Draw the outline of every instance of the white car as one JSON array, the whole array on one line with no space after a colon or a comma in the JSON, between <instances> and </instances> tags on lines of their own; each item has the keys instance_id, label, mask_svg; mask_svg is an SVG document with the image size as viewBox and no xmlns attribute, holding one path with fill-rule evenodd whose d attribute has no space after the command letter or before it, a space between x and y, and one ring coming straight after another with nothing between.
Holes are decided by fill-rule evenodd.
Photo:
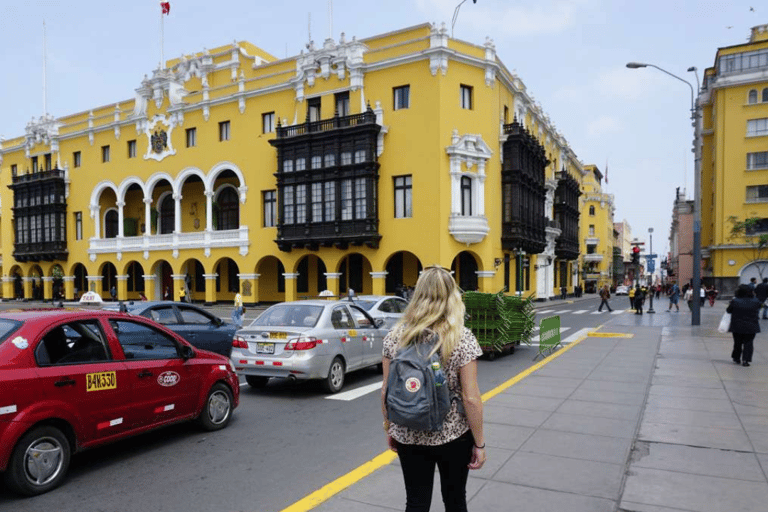
<instances>
[{"instance_id":1,"label":"white car","mask_svg":"<svg viewBox=\"0 0 768 512\"><path fill-rule=\"evenodd\" d=\"M616 287L615 295L628 295L629 290L628 286L621 285Z\"/></svg>"}]
</instances>

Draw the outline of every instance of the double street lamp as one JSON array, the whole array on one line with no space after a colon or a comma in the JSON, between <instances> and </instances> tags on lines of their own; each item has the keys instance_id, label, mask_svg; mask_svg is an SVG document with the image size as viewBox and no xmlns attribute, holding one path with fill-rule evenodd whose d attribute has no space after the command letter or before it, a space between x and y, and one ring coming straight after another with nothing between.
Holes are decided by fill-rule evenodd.
<instances>
[{"instance_id":1,"label":"double street lamp","mask_svg":"<svg viewBox=\"0 0 768 512\"><path fill-rule=\"evenodd\" d=\"M694 97L694 87L690 82L656 65L647 63L629 62L625 67L633 69L652 67L688 85L691 92L691 117L694 128L693 152L695 156L694 163L694 201L693 256L692 283L694 297L698 296L701 285L701 201L700 150L697 138L698 134L698 109ZM692 300L692 320L691 325L700 325L700 312L701 302L697 300ZM690 67L687 71L696 73L697 89L699 83L696 67Z\"/></svg>"}]
</instances>

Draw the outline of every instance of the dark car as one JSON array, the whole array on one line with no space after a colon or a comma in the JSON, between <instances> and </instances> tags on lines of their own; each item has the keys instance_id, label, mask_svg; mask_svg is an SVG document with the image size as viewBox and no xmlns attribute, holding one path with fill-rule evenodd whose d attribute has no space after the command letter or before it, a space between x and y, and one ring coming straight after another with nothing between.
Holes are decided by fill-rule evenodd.
<instances>
[{"instance_id":1,"label":"dark car","mask_svg":"<svg viewBox=\"0 0 768 512\"><path fill-rule=\"evenodd\" d=\"M239 400L239 385L234 366L225 357L203 350L197 350L177 334L145 318L112 311L47 309L0 313L0 469L9 488L25 495L37 495L51 490L61 484L66 474L72 453L182 421L195 419L208 431L226 427Z\"/></svg>"},{"instance_id":2,"label":"dark car","mask_svg":"<svg viewBox=\"0 0 768 512\"><path fill-rule=\"evenodd\" d=\"M195 347L214 352L229 357L231 353L233 337L237 329L235 325L224 321L207 311L192 304L169 301L132 301L123 303L128 313L145 317L151 319L177 333ZM116 311L120 309L120 304L116 303L104 305L104 309Z\"/></svg>"}]
</instances>

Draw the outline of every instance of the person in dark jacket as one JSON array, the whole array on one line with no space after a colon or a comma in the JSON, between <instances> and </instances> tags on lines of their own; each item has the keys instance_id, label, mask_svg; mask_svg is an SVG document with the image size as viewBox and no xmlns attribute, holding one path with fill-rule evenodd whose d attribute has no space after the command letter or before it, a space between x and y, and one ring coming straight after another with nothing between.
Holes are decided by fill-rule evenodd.
<instances>
[{"instance_id":1,"label":"person in dark jacket","mask_svg":"<svg viewBox=\"0 0 768 512\"><path fill-rule=\"evenodd\" d=\"M768 307L765 303L766 299L768 299L768 277L763 278L762 282L755 287L755 294L756 298L760 301L763 310L762 315L762 319L768 319Z\"/></svg>"},{"instance_id":2,"label":"person in dark jacket","mask_svg":"<svg viewBox=\"0 0 768 512\"><path fill-rule=\"evenodd\" d=\"M736 291L735 297L730 303L726 310L731 316L729 330L732 334L734 341L734 347L731 355L735 364L741 363L744 367L750 366L753 353L753 343L756 333L761 332L759 321L759 311L762 303L755 297L749 284L739 285Z\"/></svg>"},{"instance_id":3,"label":"person in dark jacket","mask_svg":"<svg viewBox=\"0 0 768 512\"><path fill-rule=\"evenodd\" d=\"M637 314L642 315L643 313L643 308L645 297L646 291L645 287L640 288L640 285L636 285L634 297L634 306Z\"/></svg>"}]
</instances>

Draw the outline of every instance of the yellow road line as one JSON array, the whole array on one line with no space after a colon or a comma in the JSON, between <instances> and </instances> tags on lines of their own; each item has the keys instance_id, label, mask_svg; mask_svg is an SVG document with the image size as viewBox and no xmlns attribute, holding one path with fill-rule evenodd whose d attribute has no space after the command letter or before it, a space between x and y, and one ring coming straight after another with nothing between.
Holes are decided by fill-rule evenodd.
<instances>
[{"instance_id":1,"label":"yellow road line","mask_svg":"<svg viewBox=\"0 0 768 512\"><path fill-rule=\"evenodd\" d=\"M306 512L316 507L338 493L356 483L380 468L391 463L398 455L388 449L365 463L324 486L284 509L280 512ZM504 383L482 395L483 402L485 402L523 379L569 350L588 337L583 336L552 354L538 363L523 371Z\"/></svg>"},{"instance_id":2,"label":"yellow road line","mask_svg":"<svg viewBox=\"0 0 768 512\"><path fill-rule=\"evenodd\" d=\"M588 337L595 337L618 338L632 338L635 334L627 333L617 333L597 332L593 331L588 333Z\"/></svg>"}]
</instances>

